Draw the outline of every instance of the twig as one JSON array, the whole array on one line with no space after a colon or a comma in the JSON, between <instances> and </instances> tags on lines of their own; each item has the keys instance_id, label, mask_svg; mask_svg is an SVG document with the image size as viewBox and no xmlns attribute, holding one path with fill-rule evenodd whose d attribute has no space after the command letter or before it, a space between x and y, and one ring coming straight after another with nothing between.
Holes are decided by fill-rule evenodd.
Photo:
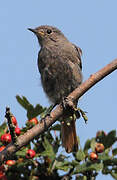
<instances>
[{"instance_id":1,"label":"twig","mask_svg":"<svg viewBox=\"0 0 117 180\"><path fill-rule=\"evenodd\" d=\"M16 146L12 143L8 144L8 146L1 152L0 153L0 161L1 163L11 156L11 155L17 151L22 147L27 144L37 136L38 136L44 132L45 130L45 122L48 129L63 113L63 109L61 105L58 105L55 110L53 110L50 114L50 116L48 116L31 129L27 131L24 135L19 136L17 139L17 146ZM93 86L98 82L111 73L115 70L117 69L117 59L116 59L111 62L111 63L107 65L103 68L94 74L90 76L88 80L87 80L83 83L71 93L68 97L72 101L73 101L79 98Z\"/></svg>"},{"instance_id":2,"label":"twig","mask_svg":"<svg viewBox=\"0 0 117 180\"><path fill-rule=\"evenodd\" d=\"M9 129L13 143L16 143L17 135L16 137L15 131L15 127L12 122L12 116L13 116L10 111L10 108L8 107L6 107L6 112L5 116L7 120Z\"/></svg>"}]
</instances>

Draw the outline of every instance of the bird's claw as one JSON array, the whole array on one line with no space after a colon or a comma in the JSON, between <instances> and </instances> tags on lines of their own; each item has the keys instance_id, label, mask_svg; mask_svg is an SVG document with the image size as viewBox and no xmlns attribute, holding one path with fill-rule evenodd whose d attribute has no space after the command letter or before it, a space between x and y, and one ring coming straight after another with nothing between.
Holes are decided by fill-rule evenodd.
<instances>
[{"instance_id":1,"label":"bird's claw","mask_svg":"<svg viewBox=\"0 0 117 180\"><path fill-rule=\"evenodd\" d=\"M70 98L66 97L67 98L64 98L62 102L62 106L64 110L65 111L69 112L71 115L77 117L75 118L80 118L80 116L79 109L76 108L73 102Z\"/></svg>"}]
</instances>

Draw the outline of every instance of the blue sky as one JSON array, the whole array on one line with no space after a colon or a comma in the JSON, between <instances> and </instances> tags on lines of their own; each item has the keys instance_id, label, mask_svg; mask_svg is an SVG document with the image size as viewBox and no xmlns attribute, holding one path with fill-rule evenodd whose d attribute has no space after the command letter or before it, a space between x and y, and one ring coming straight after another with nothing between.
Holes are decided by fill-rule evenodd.
<instances>
[{"instance_id":1,"label":"blue sky","mask_svg":"<svg viewBox=\"0 0 117 180\"><path fill-rule=\"evenodd\" d=\"M26 29L30 27L35 27L46 24L58 27L68 38L71 41L80 47L83 52L82 60L83 64L83 76L85 81L92 73L97 71L104 66L117 57L117 1L113 0L109 1L105 0L87 0L89 1L81 0L73 0L75 1L61 0L57 1L53 0L49 1L45 0L42 1L38 0L23 0L17 1L13 0L9 1L3 0L5 1L1 1L0 10L0 80L1 84L0 93L1 96L0 101L0 124L4 120L5 108L8 104L11 108L11 110L16 117L21 127L27 119L25 110L18 104L15 98L17 94L26 96L33 105L39 103L45 106L50 105L41 87L40 78L37 67L37 56L39 48L37 40L35 36ZM86 139L95 136L96 132L103 129L106 132L116 128L116 124L117 90L117 73L116 71L96 85L81 98L79 104L81 108L88 112L89 121L87 126L84 123L82 119L77 122L77 131L80 138L82 146ZM108 180L113 179L109 176L105 177L100 175L97 179Z\"/></svg>"}]
</instances>

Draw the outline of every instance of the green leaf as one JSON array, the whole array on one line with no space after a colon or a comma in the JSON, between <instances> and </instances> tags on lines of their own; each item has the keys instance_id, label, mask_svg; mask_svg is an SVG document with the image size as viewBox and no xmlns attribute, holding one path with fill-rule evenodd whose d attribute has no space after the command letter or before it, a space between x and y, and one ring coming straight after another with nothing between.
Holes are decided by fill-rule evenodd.
<instances>
[{"instance_id":1,"label":"green leaf","mask_svg":"<svg viewBox=\"0 0 117 180\"><path fill-rule=\"evenodd\" d=\"M110 173L113 178L116 179L117 179L117 173L112 172Z\"/></svg>"},{"instance_id":2,"label":"green leaf","mask_svg":"<svg viewBox=\"0 0 117 180\"><path fill-rule=\"evenodd\" d=\"M116 148L112 150L112 152L113 156L117 155L117 148Z\"/></svg>"},{"instance_id":3,"label":"green leaf","mask_svg":"<svg viewBox=\"0 0 117 180\"><path fill-rule=\"evenodd\" d=\"M84 146L84 150L85 154L87 154L89 149L90 149L91 140L88 139L85 144Z\"/></svg>"},{"instance_id":4,"label":"green leaf","mask_svg":"<svg viewBox=\"0 0 117 180\"><path fill-rule=\"evenodd\" d=\"M96 143L95 138L92 138L91 141L91 147L92 151L95 151L95 147Z\"/></svg>"},{"instance_id":5,"label":"green leaf","mask_svg":"<svg viewBox=\"0 0 117 180\"><path fill-rule=\"evenodd\" d=\"M106 143L106 135L104 131L98 131L96 137L96 141L103 144L104 146Z\"/></svg>"},{"instance_id":6,"label":"green leaf","mask_svg":"<svg viewBox=\"0 0 117 180\"><path fill-rule=\"evenodd\" d=\"M46 115L50 114L54 107L53 106L52 104L49 108L43 108L44 110L40 115L41 118L45 118Z\"/></svg>"},{"instance_id":7,"label":"green leaf","mask_svg":"<svg viewBox=\"0 0 117 180\"><path fill-rule=\"evenodd\" d=\"M29 106L28 104L27 112L27 116L29 120L37 116L35 116L34 108L32 104L30 104Z\"/></svg>"},{"instance_id":8,"label":"green leaf","mask_svg":"<svg viewBox=\"0 0 117 180\"><path fill-rule=\"evenodd\" d=\"M110 160L111 158L109 155L104 152L105 153L103 153L99 155L98 154L98 159L105 161L106 160Z\"/></svg>"},{"instance_id":9,"label":"green leaf","mask_svg":"<svg viewBox=\"0 0 117 180\"><path fill-rule=\"evenodd\" d=\"M67 161L59 162L60 161L56 162L55 168L60 170L67 171L72 168L73 168L71 164Z\"/></svg>"},{"instance_id":10,"label":"green leaf","mask_svg":"<svg viewBox=\"0 0 117 180\"><path fill-rule=\"evenodd\" d=\"M26 109L27 111L27 115L28 119L32 119L32 118L36 117L45 111L47 108L43 108L40 104L37 104L35 107L31 104L29 102L25 96L22 96L22 99L21 97L17 95L16 98L20 105Z\"/></svg>"},{"instance_id":11,"label":"green leaf","mask_svg":"<svg viewBox=\"0 0 117 180\"><path fill-rule=\"evenodd\" d=\"M58 161L63 161L67 158L69 158L64 155L60 154L56 159Z\"/></svg>"},{"instance_id":12,"label":"green leaf","mask_svg":"<svg viewBox=\"0 0 117 180\"><path fill-rule=\"evenodd\" d=\"M27 115L28 119L32 119L32 118L36 117L44 111L46 110L40 105L38 103L35 108L34 106L33 108L33 105L31 103L28 107L27 111Z\"/></svg>"},{"instance_id":13,"label":"green leaf","mask_svg":"<svg viewBox=\"0 0 117 180\"><path fill-rule=\"evenodd\" d=\"M28 145L27 147L23 148L16 152L16 155L20 157L26 157L26 152L29 148L30 149Z\"/></svg>"},{"instance_id":14,"label":"green leaf","mask_svg":"<svg viewBox=\"0 0 117 180\"><path fill-rule=\"evenodd\" d=\"M7 123L4 122L0 127L0 138L2 134L3 135L5 132L4 131L7 126Z\"/></svg>"},{"instance_id":15,"label":"green leaf","mask_svg":"<svg viewBox=\"0 0 117 180\"><path fill-rule=\"evenodd\" d=\"M104 145L106 150L107 147L108 148L110 148L117 140L116 135L116 131L114 130L110 132L109 132L105 139Z\"/></svg>"},{"instance_id":16,"label":"green leaf","mask_svg":"<svg viewBox=\"0 0 117 180\"><path fill-rule=\"evenodd\" d=\"M72 164L74 168L75 167L81 163L75 160L72 160Z\"/></svg>"},{"instance_id":17,"label":"green leaf","mask_svg":"<svg viewBox=\"0 0 117 180\"><path fill-rule=\"evenodd\" d=\"M29 103L30 104L26 97L22 96L22 98L18 95L17 94L16 98L19 104L27 110L28 108Z\"/></svg>"},{"instance_id":18,"label":"green leaf","mask_svg":"<svg viewBox=\"0 0 117 180\"><path fill-rule=\"evenodd\" d=\"M45 136L44 138L44 142L42 143L45 149L46 150L42 152L41 155L43 156L47 156L51 158L53 161L55 158L56 154L55 154L52 146L46 138Z\"/></svg>"},{"instance_id":19,"label":"green leaf","mask_svg":"<svg viewBox=\"0 0 117 180\"><path fill-rule=\"evenodd\" d=\"M86 162L86 163L76 166L76 171L75 169L74 174L81 173L83 173L87 171L91 171L95 170L96 172L102 170L103 168L103 163L98 163Z\"/></svg>"},{"instance_id":20,"label":"green leaf","mask_svg":"<svg viewBox=\"0 0 117 180\"><path fill-rule=\"evenodd\" d=\"M76 154L76 159L79 161L81 161L85 159L85 153L80 149Z\"/></svg>"},{"instance_id":21,"label":"green leaf","mask_svg":"<svg viewBox=\"0 0 117 180\"><path fill-rule=\"evenodd\" d=\"M39 115L47 109L47 108L42 106L39 104L38 103L34 109L35 110L35 114L37 114L35 117Z\"/></svg>"},{"instance_id":22,"label":"green leaf","mask_svg":"<svg viewBox=\"0 0 117 180\"><path fill-rule=\"evenodd\" d=\"M86 176L82 176L78 175L76 178L76 180L87 180L87 177Z\"/></svg>"},{"instance_id":23,"label":"green leaf","mask_svg":"<svg viewBox=\"0 0 117 180\"><path fill-rule=\"evenodd\" d=\"M79 108L78 109L82 116L86 124L88 121L88 117L86 116L86 112L82 110Z\"/></svg>"},{"instance_id":24,"label":"green leaf","mask_svg":"<svg viewBox=\"0 0 117 180\"><path fill-rule=\"evenodd\" d=\"M78 145L81 146L80 143L80 139L78 135L77 137Z\"/></svg>"}]
</instances>

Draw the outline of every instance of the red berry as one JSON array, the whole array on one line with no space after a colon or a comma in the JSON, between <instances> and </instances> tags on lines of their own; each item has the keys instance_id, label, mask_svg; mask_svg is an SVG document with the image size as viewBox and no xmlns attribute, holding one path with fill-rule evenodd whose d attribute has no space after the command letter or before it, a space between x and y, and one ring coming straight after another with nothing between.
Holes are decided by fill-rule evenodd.
<instances>
[{"instance_id":1,"label":"red berry","mask_svg":"<svg viewBox=\"0 0 117 180\"><path fill-rule=\"evenodd\" d=\"M21 132L19 127L16 127L15 130L16 135L19 136Z\"/></svg>"},{"instance_id":2,"label":"red berry","mask_svg":"<svg viewBox=\"0 0 117 180\"><path fill-rule=\"evenodd\" d=\"M5 168L4 164L0 166L0 172L2 172L6 169Z\"/></svg>"},{"instance_id":3,"label":"red berry","mask_svg":"<svg viewBox=\"0 0 117 180\"><path fill-rule=\"evenodd\" d=\"M91 152L90 155L90 160L95 161L98 159L98 155L94 152Z\"/></svg>"},{"instance_id":4,"label":"red berry","mask_svg":"<svg viewBox=\"0 0 117 180\"><path fill-rule=\"evenodd\" d=\"M11 166L15 164L15 160L7 160L5 164L9 166Z\"/></svg>"},{"instance_id":5,"label":"red berry","mask_svg":"<svg viewBox=\"0 0 117 180\"><path fill-rule=\"evenodd\" d=\"M36 154L34 150L30 149L28 151L27 149L26 155L27 153L26 157L29 158L33 158Z\"/></svg>"},{"instance_id":6,"label":"red berry","mask_svg":"<svg viewBox=\"0 0 117 180\"><path fill-rule=\"evenodd\" d=\"M35 125L39 123L38 122L37 118L33 118L30 120L27 121Z\"/></svg>"},{"instance_id":7,"label":"red berry","mask_svg":"<svg viewBox=\"0 0 117 180\"><path fill-rule=\"evenodd\" d=\"M1 141L4 143L10 143L11 141L11 135L8 133L4 134L1 136Z\"/></svg>"},{"instance_id":8,"label":"red berry","mask_svg":"<svg viewBox=\"0 0 117 180\"><path fill-rule=\"evenodd\" d=\"M1 146L0 148L0 152L4 150L5 148L5 146Z\"/></svg>"},{"instance_id":9,"label":"red berry","mask_svg":"<svg viewBox=\"0 0 117 180\"><path fill-rule=\"evenodd\" d=\"M15 117L13 115L12 118L12 123L16 126L17 125L17 121Z\"/></svg>"},{"instance_id":10,"label":"red berry","mask_svg":"<svg viewBox=\"0 0 117 180\"><path fill-rule=\"evenodd\" d=\"M7 180L7 178L5 174L3 173L5 172L0 171L0 180Z\"/></svg>"},{"instance_id":11,"label":"red berry","mask_svg":"<svg viewBox=\"0 0 117 180\"><path fill-rule=\"evenodd\" d=\"M104 150L104 145L101 143L96 143L95 150L97 153L102 153Z\"/></svg>"}]
</instances>

